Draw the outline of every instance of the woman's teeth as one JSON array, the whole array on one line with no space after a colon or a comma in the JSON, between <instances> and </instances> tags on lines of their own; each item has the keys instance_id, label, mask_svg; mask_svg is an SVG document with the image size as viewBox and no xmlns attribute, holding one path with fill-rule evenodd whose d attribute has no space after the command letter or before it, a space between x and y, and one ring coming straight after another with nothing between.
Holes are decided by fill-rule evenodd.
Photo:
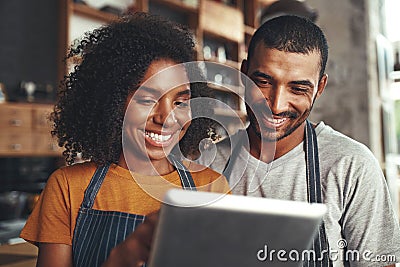
<instances>
[{"instance_id":1,"label":"woman's teeth","mask_svg":"<svg viewBox=\"0 0 400 267\"><path fill-rule=\"evenodd\" d=\"M164 135L158 134L151 132L147 132L146 130L145 134L147 138L148 137L157 142L164 142L170 139L172 135Z\"/></svg>"}]
</instances>

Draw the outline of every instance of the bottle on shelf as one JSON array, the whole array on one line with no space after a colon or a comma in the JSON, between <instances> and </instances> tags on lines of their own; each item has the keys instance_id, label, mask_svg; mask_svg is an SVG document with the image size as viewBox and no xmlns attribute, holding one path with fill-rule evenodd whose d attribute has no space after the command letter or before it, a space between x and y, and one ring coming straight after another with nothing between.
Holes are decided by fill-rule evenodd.
<instances>
[{"instance_id":1,"label":"bottle on shelf","mask_svg":"<svg viewBox=\"0 0 400 267\"><path fill-rule=\"evenodd\" d=\"M394 74L394 82L400 82L400 75L396 74L399 73L400 73L400 53L399 49L395 49L395 55L393 68Z\"/></svg>"},{"instance_id":2,"label":"bottle on shelf","mask_svg":"<svg viewBox=\"0 0 400 267\"><path fill-rule=\"evenodd\" d=\"M399 51L398 49L395 53L395 60L394 67L394 71L400 71L400 58Z\"/></svg>"}]
</instances>

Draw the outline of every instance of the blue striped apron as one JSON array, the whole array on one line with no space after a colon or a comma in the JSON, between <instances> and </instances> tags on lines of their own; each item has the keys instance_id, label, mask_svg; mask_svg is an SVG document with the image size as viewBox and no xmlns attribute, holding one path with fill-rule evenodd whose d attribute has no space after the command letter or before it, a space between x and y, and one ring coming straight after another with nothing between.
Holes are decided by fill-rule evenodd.
<instances>
[{"instance_id":1,"label":"blue striped apron","mask_svg":"<svg viewBox=\"0 0 400 267\"><path fill-rule=\"evenodd\" d=\"M307 193L308 203L322 203L322 199L320 175L317 140L315 131L310 122L307 119L305 130L306 171L308 192ZM328 254L329 250L329 244L326 236L324 222L319 226L319 230L314 240L312 246L312 250L314 250L317 260L310 257L312 259L304 261L303 265L304 267L313 266L332 266L332 262L330 259ZM234 161L238 155L243 143L239 142L234 149L224 168L223 174L224 172L225 177L230 177L234 165ZM320 257L323 250L324 254L322 260Z\"/></svg>"},{"instance_id":2,"label":"blue striped apron","mask_svg":"<svg viewBox=\"0 0 400 267\"><path fill-rule=\"evenodd\" d=\"M322 203L322 196L320 175L319 162L317 140L316 132L311 123L307 119L305 130L305 142L306 160L306 164L308 195L308 203ZM329 244L326 235L325 228L323 220L319 227L317 234L314 239L312 245L312 249L315 253L317 259L312 259L304 261L303 264L304 267L315 266L322 266L320 267L332 266L332 262L329 256ZM322 254L324 256L320 258Z\"/></svg>"},{"instance_id":3,"label":"blue striped apron","mask_svg":"<svg viewBox=\"0 0 400 267\"><path fill-rule=\"evenodd\" d=\"M105 165L97 168L85 192L83 201L80 207L74 232L72 248L73 250L73 262L75 267L90 267L101 266L108 256L112 249L125 239L129 234L133 232L136 227L144 221L146 216L114 211L104 211L92 209L96 196L109 169L110 165ZM193 179L190 173L181 162L170 156L170 160L178 172L183 189L188 190L196 190Z\"/></svg>"}]
</instances>

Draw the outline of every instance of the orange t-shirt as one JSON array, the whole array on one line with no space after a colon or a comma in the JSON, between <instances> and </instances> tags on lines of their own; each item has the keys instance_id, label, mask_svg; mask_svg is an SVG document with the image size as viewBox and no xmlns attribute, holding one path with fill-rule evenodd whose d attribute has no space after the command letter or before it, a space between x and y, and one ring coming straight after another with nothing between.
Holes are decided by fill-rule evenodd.
<instances>
[{"instance_id":1,"label":"orange t-shirt","mask_svg":"<svg viewBox=\"0 0 400 267\"><path fill-rule=\"evenodd\" d=\"M72 245L73 234L79 209L84 197L84 193L96 169L96 165L92 163L82 163L57 169L50 177L36 205L20 235L24 239L33 243L56 243ZM132 172L112 163L94 202L93 209L124 212L134 214L145 215L159 209L163 195L167 190L176 187L181 188L181 183L178 173L175 171L164 176L145 176ZM227 193L231 190L224 176L208 168L194 172L188 167L198 190L223 193Z\"/></svg>"}]
</instances>

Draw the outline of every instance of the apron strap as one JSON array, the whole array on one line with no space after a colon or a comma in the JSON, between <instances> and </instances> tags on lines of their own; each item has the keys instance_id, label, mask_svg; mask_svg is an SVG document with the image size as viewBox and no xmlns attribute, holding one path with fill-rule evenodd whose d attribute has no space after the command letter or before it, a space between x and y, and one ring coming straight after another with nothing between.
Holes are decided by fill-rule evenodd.
<instances>
[{"instance_id":1,"label":"apron strap","mask_svg":"<svg viewBox=\"0 0 400 267\"><path fill-rule=\"evenodd\" d=\"M196 191L196 187L194 181L190 172L189 171L180 160L177 159L174 155L170 154L168 158L169 158L171 162L176 169L179 175L181 181L182 187L185 190L189 190Z\"/></svg>"},{"instance_id":2,"label":"apron strap","mask_svg":"<svg viewBox=\"0 0 400 267\"><path fill-rule=\"evenodd\" d=\"M94 201L100 188L109 169L110 164L106 164L106 165L98 167L95 172L84 194L84 198L81 207L90 209L93 207ZM180 178L182 184L182 188L186 190L192 190L196 191L196 187L191 174L181 161L177 160L173 155L170 155L169 158L175 167L177 171Z\"/></svg>"},{"instance_id":3,"label":"apron strap","mask_svg":"<svg viewBox=\"0 0 400 267\"><path fill-rule=\"evenodd\" d=\"M241 141L240 140L235 144L234 145L232 141L231 143L231 147L234 146L232 153L229 157L225 165L223 170L223 174L229 182L233 169L233 167L237 158L239 155L240 150L243 145Z\"/></svg>"},{"instance_id":4,"label":"apron strap","mask_svg":"<svg viewBox=\"0 0 400 267\"><path fill-rule=\"evenodd\" d=\"M84 198L81 207L91 209L94 203L94 201L99 190L104 180L104 178L107 173L110 166L110 164L107 164L103 166L99 166L96 170L84 194Z\"/></svg>"},{"instance_id":5,"label":"apron strap","mask_svg":"<svg viewBox=\"0 0 400 267\"><path fill-rule=\"evenodd\" d=\"M308 203L322 203L322 198L321 185L319 163L318 151L317 138L316 133L311 123L307 119L305 130L305 140L306 162L307 179L308 193ZM313 249L317 258L318 258L323 254L323 258L321 262L309 262L305 261L302 266L332 266L332 262L329 257L329 244L326 236L324 223L323 221L319 227L318 234L315 238L313 242Z\"/></svg>"},{"instance_id":6,"label":"apron strap","mask_svg":"<svg viewBox=\"0 0 400 267\"><path fill-rule=\"evenodd\" d=\"M306 161L307 181L309 193L308 196L308 203L322 203L322 197L320 177L319 162L318 152L317 139L315 131L311 124L307 119L306 124L305 138L306 152Z\"/></svg>"}]
</instances>

